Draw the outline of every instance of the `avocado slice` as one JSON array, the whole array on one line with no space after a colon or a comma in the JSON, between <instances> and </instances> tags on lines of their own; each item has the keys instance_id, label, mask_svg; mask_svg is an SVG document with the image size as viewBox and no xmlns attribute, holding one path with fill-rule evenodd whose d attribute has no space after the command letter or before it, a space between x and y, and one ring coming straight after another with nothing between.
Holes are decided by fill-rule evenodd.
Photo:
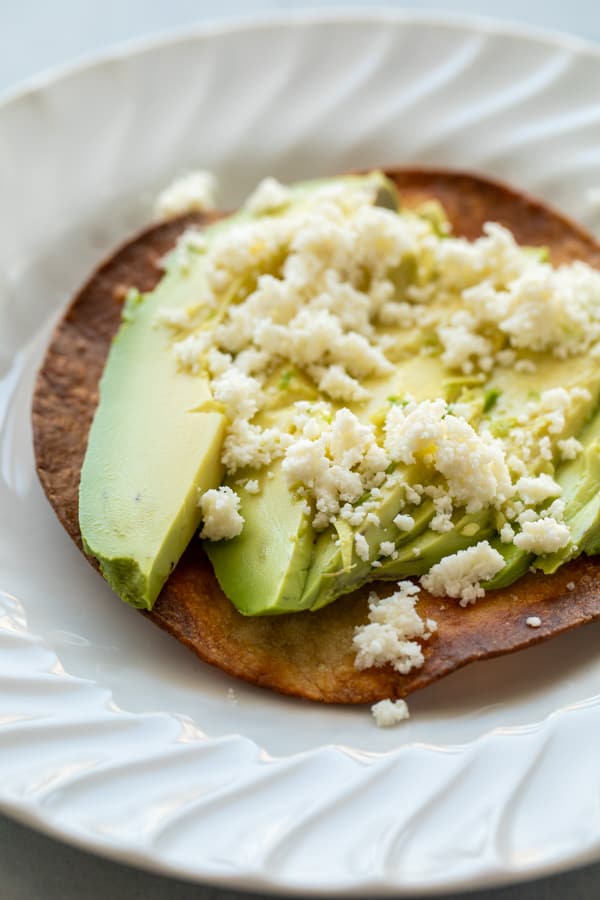
<instances>
[{"instance_id":1,"label":"avocado slice","mask_svg":"<svg viewBox=\"0 0 600 900\"><path fill-rule=\"evenodd\" d=\"M534 565L546 574L552 574L565 562L583 552L589 555L597 554L600 549L600 495L598 488L600 481L600 413L597 412L580 437L583 449L578 457L561 467L556 479L562 488L562 496L566 503L564 514L564 519L571 533L571 539L565 547L553 553L539 558Z\"/></svg>"},{"instance_id":2,"label":"avocado slice","mask_svg":"<svg viewBox=\"0 0 600 900\"><path fill-rule=\"evenodd\" d=\"M467 548L475 542L487 539L494 531L493 518L488 508L475 513L456 515L452 530L442 533L429 529L400 548L396 559L387 559L380 568L374 570L374 577L380 580L395 580L424 574L444 557Z\"/></svg>"},{"instance_id":3,"label":"avocado slice","mask_svg":"<svg viewBox=\"0 0 600 900\"><path fill-rule=\"evenodd\" d=\"M497 537L490 541L490 545L505 559L505 566L491 579L481 584L485 590L493 590L507 587L519 578L526 574L535 558L534 554L523 550L512 544L504 543Z\"/></svg>"},{"instance_id":4,"label":"avocado slice","mask_svg":"<svg viewBox=\"0 0 600 900\"><path fill-rule=\"evenodd\" d=\"M206 280L201 266L187 280L168 274L152 294L133 296L124 311L122 326L114 339L100 384L100 400L91 428L81 475L79 498L79 520L85 552L97 559L103 576L120 597L135 607L151 609L160 590L199 524L198 492L217 486L222 478L220 451L226 423L222 413L195 411L211 398L207 379L179 370L166 330L156 327L156 315L161 308L184 309L203 291Z\"/></svg>"},{"instance_id":5,"label":"avocado slice","mask_svg":"<svg viewBox=\"0 0 600 900\"><path fill-rule=\"evenodd\" d=\"M306 508L305 502L290 490L278 463L271 465L271 478L260 475L261 491L257 494L249 494L242 489L239 493L242 499L240 512L246 522L242 534L231 540L205 544L205 548L223 590L241 613L254 616L299 611L309 608L313 604L314 591L304 589L313 554L315 536L311 521L314 513ZM278 396L268 403L265 411L272 425L274 418L287 415L286 407L295 399L304 398L310 388L303 377L291 368L275 376ZM378 187L375 204L397 209L397 196L394 186L382 175L375 173L361 179L355 177L353 182L359 187L374 180ZM317 547L325 547L325 557L330 553L336 560L332 565L342 565L341 552L333 542L338 535L329 530L318 540ZM230 485L234 490L241 477L238 473ZM313 182L312 186L319 186L323 182ZM302 199L307 189L304 185Z\"/></svg>"},{"instance_id":6,"label":"avocado slice","mask_svg":"<svg viewBox=\"0 0 600 900\"><path fill-rule=\"evenodd\" d=\"M565 501L564 519L571 533L571 540L565 547L553 553L538 557L511 544L503 544L498 537L490 543L506 560L505 567L492 579L483 585L487 591L507 587L527 572L532 565L545 574L553 574L561 565L583 552L592 555L600 553L600 495L597 490L600 479L600 413L596 413L593 419L585 428L580 438L584 448L579 457L559 467L556 479L562 489L562 497Z\"/></svg>"},{"instance_id":7,"label":"avocado slice","mask_svg":"<svg viewBox=\"0 0 600 900\"><path fill-rule=\"evenodd\" d=\"M312 512L301 498L296 497L289 489L280 463L274 463L270 468L271 477L264 473L258 478L260 493L250 493L239 486L239 477L227 482L242 498L239 511L246 523L239 536L227 541L205 542L204 546L217 578L225 594L243 615L261 615L296 611L306 608L300 600L313 551L314 531L311 524ZM245 473L254 479L254 473Z\"/></svg>"},{"instance_id":8,"label":"avocado slice","mask_svg":"<svg viewBox=\"0 0 600 900\"><path fill-rule=\"evenodd\" d=\"M302 602L315 611L330 603L341 595L352 591L369 581L379 577L380 568L373 568L372 562L379 558L379 547L382 542L393 542L397 548L424 531L435 514L433 503L426 499L420 506L409 510L416 523L410 532L402 532L394 525L392 520L398 512L403 490L397 486L389 491L376 510L380 521L379 525L368 523L355 530L366 539L370 554L366 562L357 555L354 543L354 533L344 520L337 520L334 531L339 535L339 546L335 540L336 534L328 530L321 535L317 543L311 567L306 580Z\"/></svg>"},{"instance_id":9,"label":"avocado slice","mask_svg":"<svg viewBox=\"0 0 600 900\"><path fill-rule=\"evenodd\" d=\"M179 370L167 329L157 326L157 315L162 309L177 310L193 309L206 291L206 255L198 252L188 267L171 266L157 288L146 295L133 291L123 311L123 322L113 342L100 384L100 400L90 431L81 476L79 496L79 521L84 551L95 558L105 579L120 597L135 607L151 609L162 587L200 524L198 494L222 482L221 449L226 427L225 417L213 404L207 377ZM374 183L378 200L388 205L398 204L395 186L379 172L363 176L346 176L325 182L363 189ZM302 207L325 181L310 181L291 186L291 203L279 216ZM208 242L225 229L254 216L243 208L238 214L217 223L204 231ZM280 516L286 524L297 507L290 496L290 517ZM298 535L298 524L294 519L291 536ZM271 607L271 599L264 595L265 606ZM297 564L295 553L289 560Z\"/></svg>"}]
</instances>

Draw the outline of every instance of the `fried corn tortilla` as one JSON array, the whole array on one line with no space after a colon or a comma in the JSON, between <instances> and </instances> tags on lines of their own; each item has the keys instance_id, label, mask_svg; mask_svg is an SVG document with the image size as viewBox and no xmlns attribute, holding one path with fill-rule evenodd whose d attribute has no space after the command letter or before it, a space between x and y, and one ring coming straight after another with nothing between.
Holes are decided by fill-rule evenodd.
<instances>
[{"instance_id":1,"label":"fried corn tortilla","mask_svg":"<svg viewBox=\"0 0 600 900\"><path fill-rule=\"evenodd\" d=\"M600 617L600 558L581 558L561 568L554 576L528 575L506 589L492 592L465 610L454 600L434 598L422 590L418 603L419 612L438 621L438 632L423 646L425 664L402 677L389 666L360 671L355 668L352 641L355 626L366 623L368 592L379 587L385 595L391 592L390 584L371 585L317 612L251 618L242 616L222 593L198 540L193 540L166 584L152 612L146 615L208 662L237 677L288 694L330 703L366 703L389 697L403 697L471 662L522 649ZM207 224L207 217L192 215L150 228L120 249L97 270L76 297L55 331L37 381L33 402L33 425L36 462L41 483L63 526L81 549L78 521L78 484L88 433L98 399L98 385L111 340L119 325L122 302L129 286L148 292L160 278L159 260L189 224ZM399 187L404 205L411 206L435 197L443 204L456 233L474 240L487 220L498 221L512 230L519 243L549 247L554 264L580 259L600 269L600 245L577 226L542 204L502 185L468 174L408 169L387 173ZM532 630L525 622L531 615L541 618L541 627Z\"/></svg>"}]
</instances>

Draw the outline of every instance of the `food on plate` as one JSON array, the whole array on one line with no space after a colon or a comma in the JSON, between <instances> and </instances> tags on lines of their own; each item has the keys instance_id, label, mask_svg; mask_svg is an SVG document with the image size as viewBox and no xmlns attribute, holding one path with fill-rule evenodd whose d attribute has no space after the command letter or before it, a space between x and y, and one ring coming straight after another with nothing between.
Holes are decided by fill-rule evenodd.
<instances>
[{"instance_id":1,"label":"food on plate","mask_svg":"<svg viewBox=\"0 0 600 900\"><path fill-rule=\"evenodd\" d=\"M286 186L267 178L234 216L195 213L158 224L115 253L90 279L58 326L37 382L33 411L36 457L41 481L62 523L117 593L203 657L242 679L326 703L396 700L473 660L517 650L600 615L598 587L600 434L600 246L574 224L524 195L479 177L454 173L399 169ZM373 712L381 725L406 719L406 705L383 702Z\"/></svg>"}]
</instances>

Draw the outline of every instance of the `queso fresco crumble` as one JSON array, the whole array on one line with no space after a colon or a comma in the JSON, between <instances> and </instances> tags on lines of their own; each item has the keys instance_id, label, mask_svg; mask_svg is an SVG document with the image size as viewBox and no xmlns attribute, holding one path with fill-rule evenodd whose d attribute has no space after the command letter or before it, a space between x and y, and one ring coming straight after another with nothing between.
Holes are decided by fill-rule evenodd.
<instances>
[{"instance_id":1,"label":"queso fresco crumble","mask_svg":"<svg viewBox=\"0 0 600 900\"><path fill-rule=\"evenodd\" d=\"M201 537L212 541L237 537L245 525L239 510L242 492L259 494L261 474L280 466L290 490L303 498L306 515L317 533L336 525L337 539L358 564L377 571L398 562L401 539L428 508L427 534L447 535L460 525L471 546L450 552L419 577L421 587L436 596L455 598L462 607L476 602L505 565L504 547L529 553L532 561L561 552L566 559L578 553L566 515L560 466L582 454L581 431L598 404L600 376L590 377L590 362L600 358L600 273L580 261L553 268L542 248L521 247L502 224L486 223L482 237L471 242L453 235L442 208L434 202L400 212L376 205L374 184L351 190L339 183L313 190L304 202L292 202L291 190L270 177L257 186L235 226L209 234L189 228L165 263L166 269L184 273L202 256L206 272L204 288L193 307L162 311L156 326L168 329L178 367L209 378L214 406L226 414L228 425L221 455L228 483L199 498L204 522ZM356 630L356 667L391 665L401 674L424 664L423 647L435 632L436 623L422 620L415 609L420 586L401 579L398 588L385 598L370 595L368 624ZM387 538L373 548L368 531L380 524L381 505L393 490L402 497ZM385 701L373 711L380 725L407 718L405 706ZM181 187L162 204L181 212Z\"/></svg>"}]
</instances>

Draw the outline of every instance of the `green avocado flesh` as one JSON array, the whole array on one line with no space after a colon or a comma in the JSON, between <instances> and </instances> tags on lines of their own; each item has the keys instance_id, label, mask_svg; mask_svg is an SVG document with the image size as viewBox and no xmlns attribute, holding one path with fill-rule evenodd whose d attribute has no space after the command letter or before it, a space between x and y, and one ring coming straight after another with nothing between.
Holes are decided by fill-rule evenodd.
<instances>
[{"instance_id":1,"label":"green avocado flesh","mask_svg":"<svg viewBox=\"0 0 600 900\"><path fill-rule=\"evenodd\" d=\"M205 548L224 593L231 599L237 598L239 607L248 615L291 612L306 608L299 600L313 552L314 532L303 501L289 494L281 466L274 462L271 469L273 478L259 478L260 494L252 494L240 489L241 504L240 511L246 524L240 536L227 541L206 542Z\"/></svg>"},{"instance_id":2,"label":"green avocado flesh","mask_svg":"<svg viewBox=\"0 0 600 900\"><path fill-rule=\"evenodd\" d=\"M100 384L100 399L90 432L80 481L79 520L84 550L98 561L103 576L121 598L135 607L151 609L162 587L200 525L199 494L222 483L223 471L220 459L226 424L225 416L214 406L206 374L190 374L178 368L169 331L156 323L160 312L194 309L207 286L204 258L200 253L190 266L170 269L155 290L144 296L132 289L124 307L122 324L113 342ZM299 505L287 491L283 497L280 479L266 480L268 487L251 507L256 510L240 541L213 547L217 572L232 599L247 613L275 611L280 602L286 610L292 609L302 587L313 534L308 522L304 530L296 515ZM269 566L254 566L254 580L246 580L247 559L236 579L222 574L229 567L228 554L237 555L241 552L266 553ZM378 188L377 201L385 205L394 201L395 190L383 176L376 174L363 177L351 176L331 181L344 184L351 190L373 180ZM266 549L264 509L280 510L273 520L280 529L277 547L278 567L269 567L276 554ZM304 182L292 187L292 207L299 208L323 182ZM206 241L251 217L243 211L205 230Z\"/></svg>"},{"instance_id":3,"label":"green avocado flesh","mask_svg":"<svg viewBox=\"0 0 600 900\"><path fill-rule=\"evenodd\" d=\"M163 585L201 524L200 495L223 484L237 493L245 526L237 537L203 543L223 592L243 615L258 616L319 609L368 582L422 576L444 557L486 540L504 557L504 568L483 586L492 590L509 585L533 567L549 575L575 555L600 553L600 412L600 370L595 359L583 355L564 359L537 353L534 372L499 367L488 374L462 375L445 368L435 336L419 326L391 329L397 342L387 356L393 363L392 374L364 379L370 399L355 403L331 403L335 410L347 405L360 421L381 430L390 408L409 396L417 402L439 398L470 407L469 421L488 427L493 436L507 438L518 424L526 402L552 387L586 388L590 394L565 412L564 435L576 435L584 448L574 459L557 464L553 476L562 489L564 520L572 535L568 545L541 557L499 539L503 520L490 506L474 513L456 507L448 531L433 530L436 507L427 493L407 501L406 485L435 487L423 462L396 466L381 489L355 503L368 503L373 515L354 528L339 514L319 533L313 526L314 509L289 485L279 460L260 470L243 469L225 478L220 459L228 422L219 404L213 400L206 372L188 373L178 365L173 349L173 332L157 324L159 313L195 310L208 282L204 253L197 253L186 267L171 266L156 290L144 296L131 292L100 383L100 401L91 430L80 483L80 524L85 551L97 559L104 577L119 596L136 607L151 609ZM292 405L299 400L313 402L322 398L314 382L289 363L267 381L269 399L254 421L263 427L288 424ZM397 209L396 189L380 173L331 180L350 189L375 181L376 205ZM301 208L324 182L306 182L292 187L290 205L274 214L284 216ZM425 204L418 212L441 235L445 234L445 218L438 204ZM409 260L390 276L400 297L417 272ZM244 211L204 231L207 242L252 216ZM224 297L202 327L216 326L234 297ZM393 520L399 515L410 518L404 531ZM528 251L544 259L543 247ZM249 480L258 482L250 492L245 486Z\"/></svg>"},{"instance_id":4,"label":"green avocado flesh","mask_svg":"<svg viewBox=\"0 0 600 900\"><path fill-rule=\"evenodd\" d=\"M195 411L211 397L207 380L179 371L166 333L154 325L157 312L167 304L171 309L184 308L196 291L202 288L203 274L197 271L189 281L182 282L168 275L156 290L127 312L111 348L100 386L100 401L90 432L81 477L79 503L80 525L85 551L97 559L103 575L118 595L136 607L151 609L161 588L199 526L198 491L218 486L222 477L220 454L226 422L222 413Z\"/></svg>"}]
</instances>

